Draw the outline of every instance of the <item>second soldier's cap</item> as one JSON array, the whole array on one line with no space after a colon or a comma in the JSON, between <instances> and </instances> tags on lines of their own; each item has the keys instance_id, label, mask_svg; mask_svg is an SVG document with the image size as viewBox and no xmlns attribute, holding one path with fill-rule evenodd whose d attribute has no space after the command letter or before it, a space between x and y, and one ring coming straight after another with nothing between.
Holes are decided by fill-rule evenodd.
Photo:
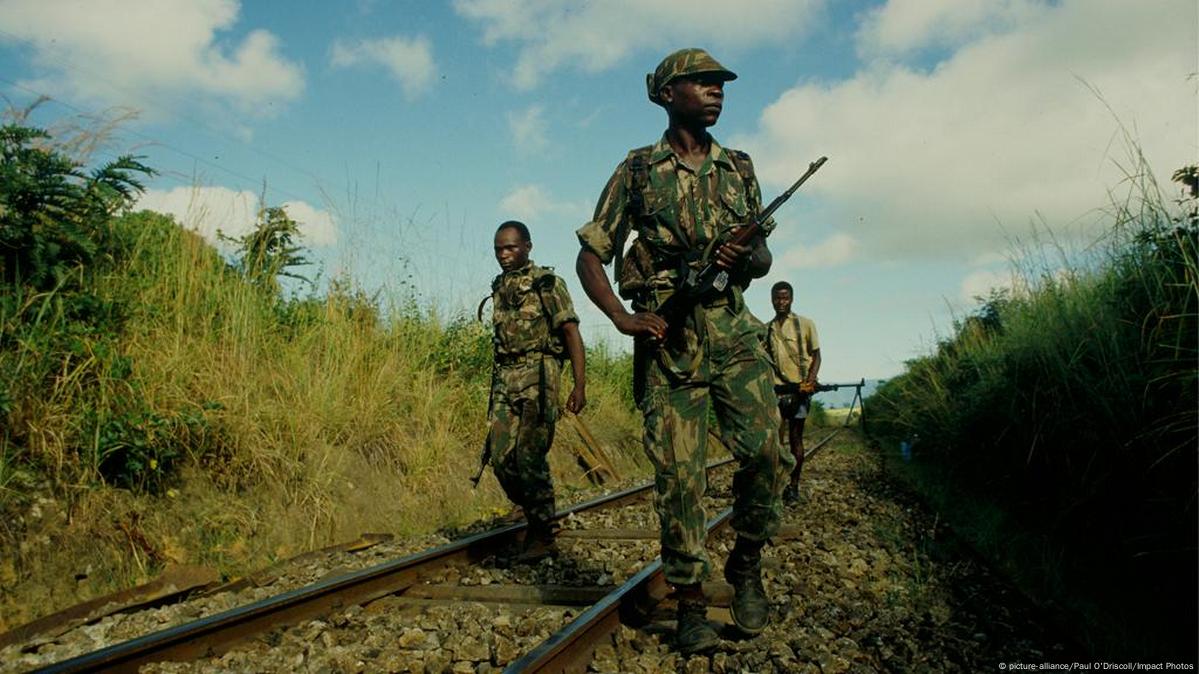
<instances>
[{"instance_id":1,"label":"second soldier's cap","mask_svg":"<svg viewBox=\"0 0 1199 674\"><path fill-rule=\"evenodd\" d=\"M674 52L666 56L652 73L646 75L647 94L651 101L660 105L661 101L659 95L661 88L677 77L705 73L719 73L725 81L736 79L737 75L723 66L704 50L697 48L686 48Z\"/></svg>"}]
</instances>

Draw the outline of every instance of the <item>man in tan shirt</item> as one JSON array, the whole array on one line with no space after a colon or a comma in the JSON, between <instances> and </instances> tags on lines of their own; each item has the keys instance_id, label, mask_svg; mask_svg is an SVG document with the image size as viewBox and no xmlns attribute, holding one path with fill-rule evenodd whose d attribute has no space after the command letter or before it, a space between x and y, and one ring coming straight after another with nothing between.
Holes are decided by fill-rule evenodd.
<instances>
[{"instance_id":1,"label":"man in tan shirt","mask_svg":"<svg viewBox=\"0 0 1199 674\"><path fill-rule=\"evenodd\" d=\"M798 486L804 457L803 432L812 394L816 388L821 360L819 342L815 325L811 319L792 313L793 289L789 282L781 281L772 286L771 297L776 314L768 326L767 348L773 360L776 390L779 394L779 406L782 419L781 434L788 436L790 449L796 461L788 486L784 492L784 502L790 504L798 502Z\"/></svg>"}]
</instances>

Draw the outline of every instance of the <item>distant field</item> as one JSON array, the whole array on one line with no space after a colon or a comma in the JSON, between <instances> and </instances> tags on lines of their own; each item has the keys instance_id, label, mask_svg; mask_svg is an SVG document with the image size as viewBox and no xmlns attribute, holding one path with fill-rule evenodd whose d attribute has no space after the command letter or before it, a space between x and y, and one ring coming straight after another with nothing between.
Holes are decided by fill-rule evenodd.
<instances>
[{"instance_id":1,"label":"distant field","mask_svg":"<svg viewBox=\"0 0 1199 674\"><path fill-rule=\"evenodd\" d=\"M855 394L855 388L848 387L832 391L823 392L816 394L815 399L820 401L828 410L839 408L847 408L851 403ZM886 380L876 379L866 379L862 392L862 397L869 397ZM829 380L821 383L835 383L839 384L854 383L852 379L839 380Z\"/></svg>"}]
</instances>

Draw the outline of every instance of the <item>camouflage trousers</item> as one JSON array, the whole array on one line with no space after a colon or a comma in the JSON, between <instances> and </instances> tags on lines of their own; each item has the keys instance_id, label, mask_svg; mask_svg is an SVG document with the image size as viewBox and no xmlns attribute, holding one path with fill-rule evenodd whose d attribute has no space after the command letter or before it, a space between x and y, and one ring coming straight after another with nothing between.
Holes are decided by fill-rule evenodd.
<instances>
[{"instance_id":1,"label":"camouflage trousers","mask_svg":"<svg viewBox=\"0 0 1199 674\"><path fill-rule=\"evenodd\" d=\"M551 474L547 458L554 437L555 423L559 414L558 395L561 367L556 358L534 355L525 360L498 367L492 385L492 408L489 440L492 448L491 465L500 484L508 498L523 509L529 521L549 521L555 512L555 501Z\"/></svg>"},{"instance_id":2,"label":"camouflage trousers","mask_svg":"<svg viewBox=\"0 0 1199 674\"><path fill-rule=\"evenodd\" d=\"M701 500L707 488L706 473L709 408L715 412L722 442L731 449L738 463L733 481L734 509L731 525L739 535L754 540L766 540L776 533L781 517L781 496L796 460L782 447L779 436L780 418L772 382L772 370L759 337L763 327L744 309L726 305L699 309L695 315L700 331L688 325L684 345L644 353L644 396L641 401L644 418L644 447L655 468L656 490L655 506L660 520L662 557L666 579L674 585L701 582L707 577L711 565L705 550L706 513Z\"/></svg>"}]
</instances>

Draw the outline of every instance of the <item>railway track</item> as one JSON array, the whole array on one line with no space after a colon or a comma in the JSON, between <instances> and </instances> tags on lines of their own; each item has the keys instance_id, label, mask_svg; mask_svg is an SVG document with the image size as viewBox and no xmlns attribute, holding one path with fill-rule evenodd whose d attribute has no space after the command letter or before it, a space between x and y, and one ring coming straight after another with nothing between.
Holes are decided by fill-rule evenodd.
<instances>
[{"instance_id":1,"label":"railway track","mask_svg":"<svg viewBox=\"0 0 1199 674\"><path fill-rule=\"evenodd\" d=\"M571 514L561 519L561 554L553 563L504 567L491 560L442 566L406 589L360 604L338 606L319 616L248 636L230 650L187 661L155 661L142 666L142 672L470 672L492 674L502 671L669 672L771 672L776 674L883 671L973 672L994 670L996 662L1069 662L1082 660L990 568L955 552L935 514L902 497L882 478L880 458L851 431L827 438L812 450L830 453L806 469L801 506L787 509L779 532L763 561L763 577L771 603L771 625L755 639L740 639L729 628L711 655L683 657L673 650L673 603L655 572L657 522L647 500L632 499L627 506ZM170 628L179 608L194 607L192 601L102 619L30 653L0 648L0 672L25 671L84 653L87 637L108 636L90 643L90 650L154 630L130 631L130 623ZM345 576L333 567L373 568L422 551L436 540L390 542L305 567L312 578ZM728 506L728 475L717 472L709 484L708 515L720 514ZM709 620L727 624L727 585L709 583ZM726 528L709 536L709 551L717 567L734 539ZM259 599L314 585L288 573L286 582L260 587Z\"/></svg>"},{"instance_id":2,"label":"railway track","mask_svg":"<svg viewBox=\"0 0 1199 674\"><path fill-rule=\"evenodd\" d=\"M501 656L508 672L556 672L585 671L597 648L610 641L620 625L643 625L668 615L669 593L657 554L657 521L651 503L653 484L649 482L565 509L557 517L565 559L531 568L498 568L495 552L517 543L524 535L525 523L511 524L352 572L344 573L254 602L68 658L33 671L44 672L138 671L147 665L169 671L169 662L183 663L217 656L236 646L351 606L432 607L469 603L513 608L550 607L554 611L541 614L538 621L562 623L542 639L515 639ZM711 485L705 506L709 513L718 512L708 523L710 539L728 525L731 514L727 471L732 458L710 464ZM718 583L706 585L716 619L726 619L731 587ZM806 452L811 457L839 432L838 428ZM593 548L607 562L590 559L580 548Z\"/></svg>"}]
</instances>

